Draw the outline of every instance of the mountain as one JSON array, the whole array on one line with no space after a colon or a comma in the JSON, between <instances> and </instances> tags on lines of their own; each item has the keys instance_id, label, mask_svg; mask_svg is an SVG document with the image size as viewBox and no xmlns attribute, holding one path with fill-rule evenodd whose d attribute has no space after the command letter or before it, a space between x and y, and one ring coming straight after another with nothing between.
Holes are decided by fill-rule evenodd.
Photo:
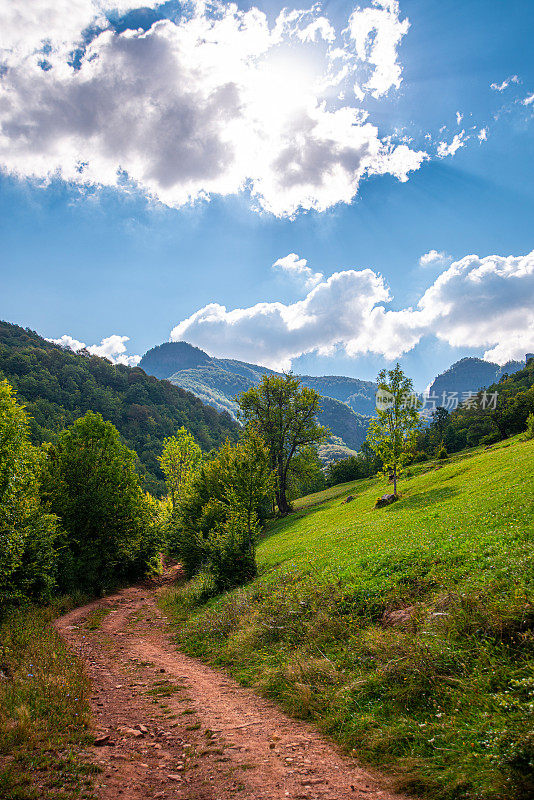
<instances>
[{"instance_id":1,"label":"mountain","mask_svg":"<svg viewBox=\"0 0 534 800\"><path fill-rule=\"evenodd\" d=\"M456 393L461 403L464 393L470 392L475 393L480 389L499 382L504 375L513 374L524 367L524 362L511 361L503 366L477 358L467 357L458 361L434 379L429 391L431 395L436 395L439 402L452 393Z\"/></svg>"},{"instance_id":2,"label":"mountain","mask_svg":"<svg viewBox=\"0 0 534 800\"><path fill-rule=\"evenodd\" d=\"M168 342L151 349L142 358L140 365L147 373L167 378L173 384L193 393L205 403L236 418L238 407L235 397L260 382L264 374L280 374L268 368L236 360L212 358L203 351L185 342ZM369 416L373 413L375 388L374 383L351 378L333 376L319 377L298 375L304 385L314 389L321 395L322 412L318 416L319 422L329 428L337 439L336 446L330 449L330 455L335 452L340 457L347 457L344 447L357 451L365 439Z\"/></svg>"},{"instance_id":3,"label":"mountain","mask_svg":"<svg viewBox=\"0 0 534 800\"><path fill-rule=\"evenodd\" d=\"M221 445L227 437L236 439L240 426L226 413L220 413L203 403L193 394L166 381L147 375L143 369L110 364L106 359L88 354L76 354L46 340L33 331L5 322L0 322L0 380L5 377L15 388L19 400L25 404L30 415L31 437L35 444L52 440L56 433L89 410L98 412L117 427L125 442L139 457L138 467L145 488L155 494L163 494L164 482L158 459L162 450L164 438L173 434L183 425L192 433L205 451Z\"/></svg>"}]
</instances>

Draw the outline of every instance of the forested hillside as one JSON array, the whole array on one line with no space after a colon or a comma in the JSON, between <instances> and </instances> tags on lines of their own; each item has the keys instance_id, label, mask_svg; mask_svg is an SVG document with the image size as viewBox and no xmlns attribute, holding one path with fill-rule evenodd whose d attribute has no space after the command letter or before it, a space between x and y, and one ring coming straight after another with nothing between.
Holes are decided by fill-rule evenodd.
<instances>
[{"instance_id":1,"label":"forested hillside","mask_svg":"<svg viewBox=\"0 0 534 800\"><path fill-rule=\"evenodd\" d=\"M5 322L0 322L0 379L6 378L16 390L19 401L25 404L30 416L31 441L36 444L52 440L57 433L89 410L97 412L117 427L125 443L136 452L139 460L138 467L145 488L156 495L164 492L163 476L158 460L165 437L173 435L182 425L190 431L205 451L221 445L227 437L236 439L239 427L229 416L205 405L189 392L148 375L141 369L112 364L105 359L85 353L75 354L47 341L33 331Z\"/></svg>"},{"instance_id":2,"label":"forested hillside","mask_svg":"<svg viewBox=\"0 0 534 800\"><path fill-rule=\"evenodd\" d=\"M444 372L437 376L434 380L429 391L431 395L436 395L442 403L443 393L448 394L457 392L461 398L463 392L475 392L482 388L499 381L504 375L514 373L524 367L524 362L511 361L502 366L493 362L489 362L479 358L467 357L456 362Z\"/></svg>"},{"instance_id":3,"label":"forested hillside","mask_svg":"<svg viewBox=\"0 0 534 800\"><path fill-rule=\"evenodd\" d=\"M142 359L140 366L148 372L159 377L167 377L174 384L193 393L205 403L235 416L239 407L234 397L260 382L264 374L278 374L269 368L236 360L211 358L203 351L185 342L168 342L151 349ZM365 439L369 415L373 414L375 386L372 382L337 376L318 377L308 376L298 376L302 384L317 391L321 396L321 412L318 416L320 424L329 428L337 439L348 448L345 453L340 447L340 442L336 442L337 449L330 449L328 460L336 453L337 457L350 455L349 449L358 449Z\"/></svg>"}]
</instances>

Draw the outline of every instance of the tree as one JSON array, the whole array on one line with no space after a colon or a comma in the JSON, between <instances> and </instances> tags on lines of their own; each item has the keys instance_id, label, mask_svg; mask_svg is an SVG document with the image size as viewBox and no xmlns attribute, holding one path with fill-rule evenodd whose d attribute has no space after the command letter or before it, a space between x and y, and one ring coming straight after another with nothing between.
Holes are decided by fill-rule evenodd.
<instances>
[{"instance_id":1,"label":"tree","mask_svg":"<svg viewBox=\"0 0 534 800\"><path fill-rule=\"evenodd\" d=\"M449 417L449 411L442 406L438 406L432 413L432 420L431 427L437 431L439 440L443 439L444 433L447 426L448 421Z\"/></svg>"},{"instance_id":2,"label":"tree","mask_svg":"<svg viewBox=\"0 0 534 800\"><path fill-rule=\"evenodd\" d=\"M322 442L328 435L329 431L318 424L316 417L320 410L319 396L314 390L301 386L300 381L290 374L280 375L264 375L260 384L243 393L239 400L242 418L245 424L257 430L265 442L270 455L271 467L276 476L275 496L280 514L287 514L291 509L287 498L288 482L295 457L306 447Z\"/></svg>"},{"instance_id":3,"label":"tree","mask_svg":"<svg viewBox=\"0 0 534 800\"><path fill-rule=\"evenodd\" d=\"M419 403L414 394L412 381L405 376L398 362L393 370L382 370L377 377L377 416L370 421L367 437L368 443L382 461L384 471L391 471L393 475L394 493L397 494L397 480L400 472L409 459L415 443L417 433L420 427L420 420L417 408Z\"/></svg>"},{"instance_id":4,"label":"tree","mask_svg":"<svg viewBox=\"0 0 534 800\"><path fill-rule=\"evenodd\" d=\"M194 437L183 427L178 430L176 435L165 439L162 454L159 459L160 464L165 476L173 511L176 509L181 495L200 465L202 458L202 452Z\"/></svg>"},{"instance_id":5,"label":"tree","mask_svg":"<svg viewBox=\"0 0 534 800\"><path fill-rule=\"evenodd\" d=\"M57 521L55 516L46 513L42 507L39 494L39 480L41 464L40 452L29 443L29 428L27 416L23 407L17 403L13 390L9 383L3 379L0 383L0 608L24 597L36 599L48 599L55 584Z\"/></svg>"},{"instance_id":6,"label":"tree","mask_svg":"<svg viewBox=\"0 0 534 800\"><path fill-rule=\"evenodd\" d=\"M182 499L177 517L174 521L171 539L171 550L182 562L187 575L191 576L204 565L212 572L218 591L252 578L256 571L255 558L255 542L262 510L271 499L274 487L274 478L271 471L269 453L263 441L254 429L246 429L241 441L234 445L227 441L215 456L201 465Z\"/></svg>"},{"instance_id":7,"label":"tree","mask_svg":"<svg viewBox=\"0 0 534 800\"><path fill-rule=\"evenodd\" d=\"M134 579L143 576L150 560L157 552L159 544L151 507L140 486L135 467L135 454L122 443L119 433L112 423L104 421L100 414L89 412L61 433L54 444L49 446L43 493L52 511L60 517L65 536L60 567L60 582L64 590L80 589L91 592L100 592L113 587L125 579Z\"/></svg>"}]
</instances>

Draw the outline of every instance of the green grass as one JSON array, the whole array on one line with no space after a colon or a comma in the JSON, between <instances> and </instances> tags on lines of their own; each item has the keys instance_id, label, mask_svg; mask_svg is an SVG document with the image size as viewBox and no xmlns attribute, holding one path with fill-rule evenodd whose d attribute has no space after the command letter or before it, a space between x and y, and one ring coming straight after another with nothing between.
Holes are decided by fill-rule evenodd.
<instances>
[{"instance_id":1,"label":"green grass","mask_svg":"<svg viewBox=\"0 0 534 800\"><path fill-rule=\"evenodd\" d=\"M81 748L91 741L88 731L89 709L89 682L79 662L66 648L52 626L54 609L25 608L10 612L0 623L0 662L4 675L0 680L0 800L70 800L74 798L93 798L92 775L97 770L80 756Z\"/></svg>"},{"instance_id":2,"label":"green grass","mask_svg":"<svg viewBox=\"0 0 534 800\"><path fill-rule=\"evenodd\" d=\"M401 501L382 510L373 509L376 498L391 489L384 479L371 479L336 487L296 502L296 513L273 524L258 546L259 577L253 584L203 604L201 578L165 597L166 608L179 623L176 634L181 647L213 664L224 667L244 683L279 701L291 713L313 720L349 750L355 748L360 758L395 774L399 787L438 800L526 800L534 796L534 556L534 443L515 438L488 450L459 454L440 466L437 462L412 466L413 475L400 482ZM408 608L405 624L389 626L389 611ZM341 505L342 499L351 493L354 501Z\"/></svg>"}]
</instances>

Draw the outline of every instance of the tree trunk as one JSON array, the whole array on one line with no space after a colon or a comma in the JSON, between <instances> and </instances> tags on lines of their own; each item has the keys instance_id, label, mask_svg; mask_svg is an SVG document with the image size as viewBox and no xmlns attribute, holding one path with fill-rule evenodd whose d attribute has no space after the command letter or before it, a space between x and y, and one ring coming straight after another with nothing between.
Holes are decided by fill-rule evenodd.
<instances>
[{"instance_id":1,"label":"tree trunk","mask_svg":"<svg viewBox=\"0 0 534 800\"><path fill-rule=\"evenodd\" d=\"M285 515L289 512L290 508L286 496L285 487L276 492L276 498L278 509L280 514Z\"/></svg>"},{"instance_id":2,"label":"tree trunk","mask_svg":"<svg viewBox=\"0 0 534 800\"><path fill-rule=\"evenodd\" d=\"M396 464L395 464L393 469L394 489L394 494L397 495L397 473Z\"/></svg>"}]
</instances>

